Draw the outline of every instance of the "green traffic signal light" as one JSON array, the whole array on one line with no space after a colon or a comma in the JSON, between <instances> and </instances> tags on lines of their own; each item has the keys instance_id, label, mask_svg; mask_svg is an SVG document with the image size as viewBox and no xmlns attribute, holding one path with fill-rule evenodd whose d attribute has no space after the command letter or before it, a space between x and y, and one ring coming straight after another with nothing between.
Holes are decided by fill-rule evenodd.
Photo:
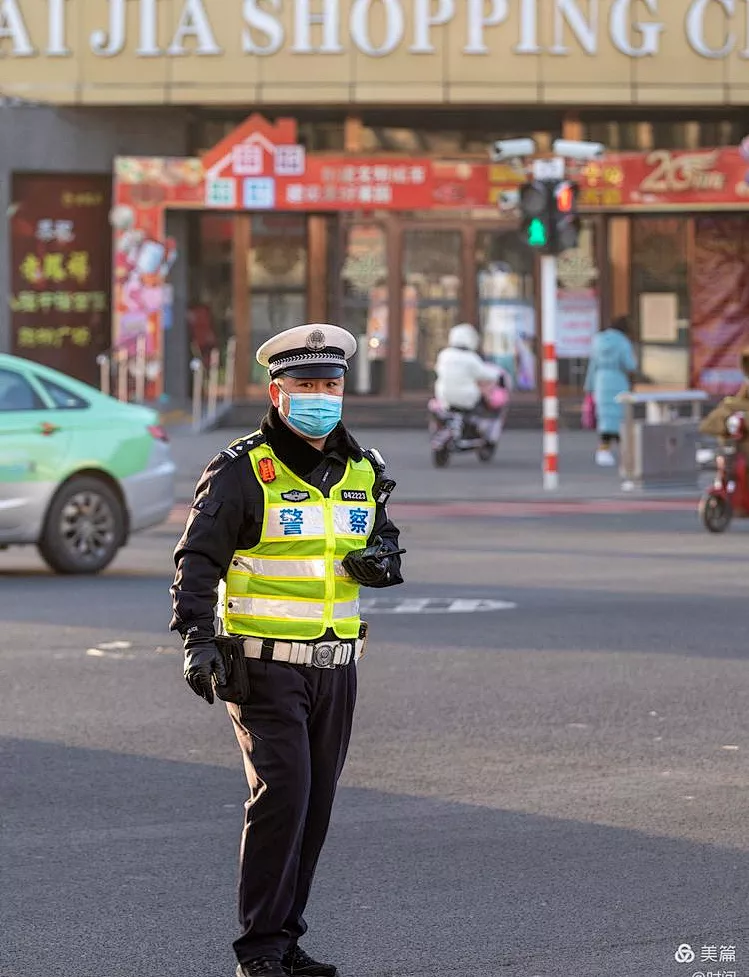
<instances>
[{"instance_id":1,"label":"green traffic signal light","mask_svg":"<svg viewBox=\"0 0 749 977\"><path fill-rule=\"evenodd\" d=\"M547 229L544 223L540 218L536 217L531 220L528 225L527 238L529 246L534 247L545 247L548 243L548 236Z\"/></svg>"}]
</instances>

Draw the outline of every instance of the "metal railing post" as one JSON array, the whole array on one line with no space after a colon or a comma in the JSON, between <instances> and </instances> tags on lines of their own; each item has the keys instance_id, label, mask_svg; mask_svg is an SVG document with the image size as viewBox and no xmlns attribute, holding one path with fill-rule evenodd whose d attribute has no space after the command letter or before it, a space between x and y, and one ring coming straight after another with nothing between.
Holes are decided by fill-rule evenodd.
<instances>
[{"instance_id":1,"label":"metal railing post","mask_svg":"<svg viewBox=\"0 0 749 977\"><path fill-rule=\"evenodd\" d=\"M228 339L226 346L224 388L224 396L223 400L225 407L233 402L234 390L234 379L236 360L236 338L232 337Z\"/></svg>"},{"instance_id":2,"label":"metal railing post","mask_svg":"<svg viewBox=\"0 0 749 977\"><path fill-rule=\"evenodd\" d=\"M118 373L117 380L117 394L119 401L128 402L128 353L127 349L123 347L117 352L117 369Z\"/></svg>"},{"instance_id":3,"label":"metal railing post","mask_svg":"<svg viewBox=\"0 0 749 977\"><path fill-rule=\"evenodd\" d=\"M137 337L136 346L135 369L135 399L137 403L143 403L145 399L146 373L146 335L141 335Z\"/></svg>"},{"instance_id":4,"label":"metal railing post","mask_svg":"<svg viewBox=\"0 0 749 977\"><path fill-rule=\"evenodd\" d=\"M202 395L204 367L201 359L195 357L190 363L190 368L193 374L192 391L192 427L194 431L198 431L201 425L202 411Z\"/></svg>"},{"instance_id":5,"label":"metal railing post","mask_svg":"<svg viewBox=\"0 0 749 977\"><path fill-rule=\"evenodd\" d=\"M96 360L100 373L100 388L102 393L109 397L111 390L111 362L110 357L106 352L98 355Z\"/></svg>"},{"instance_id":6,"label":"metal railing post","mask_svg":"<svg viewBox=\"0 0 749 977\"><path fill-rule=\"evenodd\" d=\"M211 350L209 361L207 403L207 417L212 419L215 415L217 410L218 391L220 356L220 351L217 347Z\"/></svg>"}]
</instances>

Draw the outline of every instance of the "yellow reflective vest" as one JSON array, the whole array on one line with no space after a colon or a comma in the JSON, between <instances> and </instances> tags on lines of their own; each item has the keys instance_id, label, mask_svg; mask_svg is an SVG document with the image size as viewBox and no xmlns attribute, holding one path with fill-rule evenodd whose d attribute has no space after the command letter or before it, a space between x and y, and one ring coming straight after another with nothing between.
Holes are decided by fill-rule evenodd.
<instances>
[{"instance_id":1,"label":"yellow reflective vest","mask_svg":"<svg viewBox=\"0 0 749 977\"><path fill-rule=\"evenodd\" d=\"M249 450L246 456L264 493L264 511L260 541L254 548L236 551L220 591L220 613L226 633L307 642L321 637L331 627L342 640L359 637L359 585L343 571L342 560L351 551L365 547L374 524L375 502L373 493L375 474L369 460L349 460L342 480L331 489L329 498L288 469L265 443Z\"/></svg>"}]
</instances>

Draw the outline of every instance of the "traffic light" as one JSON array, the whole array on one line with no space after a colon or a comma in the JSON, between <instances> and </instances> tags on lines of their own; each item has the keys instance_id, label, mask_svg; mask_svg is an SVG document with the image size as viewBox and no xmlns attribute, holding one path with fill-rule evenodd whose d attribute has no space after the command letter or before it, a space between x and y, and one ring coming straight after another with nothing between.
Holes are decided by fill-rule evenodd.
<instances>
[{"instance_id":1,"label":"traffic light","mask_svg":"<svg viewBox=\"0 0 749 977\"><path fill-rule=\"evenodd\" d=\"M556 255L577 245L579 230L579 219L577 209L578 185L569 181L541 180L524 184L520 189L520 208L522 216L521 233L525 244L533 249L549 255Z\"/></svg>"},{"instance_id":2,"label":"traffic light","mask_svg":"<svg viewBox=\"0 0 749 977\"><path fill-rule=\"evenodd\" d=\"M520 189L520 207L522 215L522 233L525 243L531 248L545 252L549 250L552 240L552 184L545 181L536 181L522 185Z\"/></svg>"},{"instance_id":3,"label":"traffic light","mask_svg":"<svg viewBox=\"0 0 749 977\"><path fill-rule=\"evenodd\" d=\"M577 209L578 185L569 181L561 181L555 185L554 190L555 209L554 220L554 249L557 254L576 247L578 242L580 223Z\"/></svg>"}]
</instances>

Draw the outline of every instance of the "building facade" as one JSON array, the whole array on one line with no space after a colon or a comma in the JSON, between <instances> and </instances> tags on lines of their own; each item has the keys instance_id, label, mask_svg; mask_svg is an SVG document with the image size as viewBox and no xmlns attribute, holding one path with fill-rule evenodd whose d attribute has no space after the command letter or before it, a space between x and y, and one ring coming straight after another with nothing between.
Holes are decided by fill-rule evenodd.
<instances>
[{"instance_id":1,"label":"building facade","mask_svg":"<svg viewBox=\"0 0 749 977\"><path fill-rule=\"evenodd\" d=\"M488 354L513 371L519 389L538 397L538 291L535 259L519 242L513 192L520 175L488 164L488 147L498 138L532 135L543 153L557 137L601 140L611 155L579 174L584 217L580 246L559 260L560 375L567 392L580 391L592 334L613 315L632 315L644 378L661 385L701 385L717 393L736 383L736 351L749 336L749 225L744 138L749 132L749 5L718 0L86 0L0 0L0 213L0 293L0 348L43 360L91 380L97 353L150 329L157 375L153 388L179 398L188 391L188 359L238 337L237 377L242 391L263 380L253 364L255 350L269 335L303 319L341 321L362 337L356 389L389 398L424 397L437 352L456 321L477 322ZM204 160L254 112L275 127L290 119L307 161L340 185L326 200L326 184L298 181L290 198L248 196L228 201L205 179L198 198L168 207L157 239L133 238L131 222L158 207L169 159ZM124 205L117 195L128 180L132 192ZM150 300L157 315L141 312Z\"/></svg>"}]
</instances>

